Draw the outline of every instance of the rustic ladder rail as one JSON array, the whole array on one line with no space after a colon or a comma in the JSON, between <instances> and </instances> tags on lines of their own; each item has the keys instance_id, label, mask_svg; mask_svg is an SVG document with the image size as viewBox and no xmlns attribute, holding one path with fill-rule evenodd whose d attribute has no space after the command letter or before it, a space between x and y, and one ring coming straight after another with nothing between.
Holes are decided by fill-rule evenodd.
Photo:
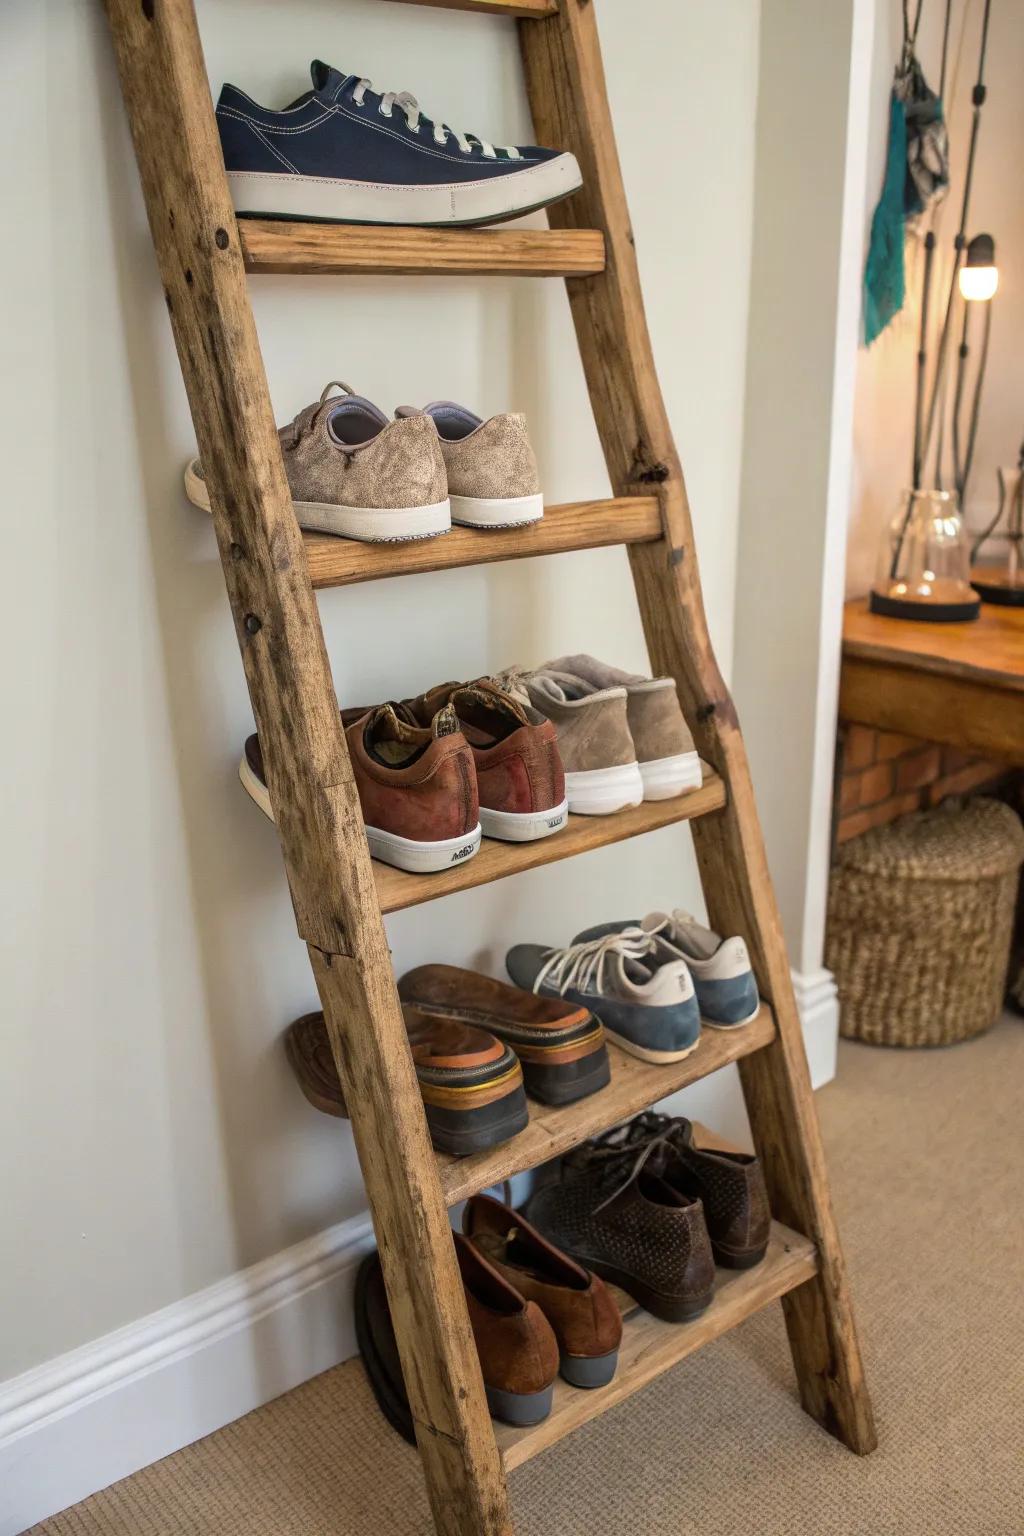
<instances>
[{"instance_id":1,"label":"rustic ladder rail","mask_svg":"<svg viewBox=\"0 0 1024 1536\"><path fill-rule=\"evenodd\" d=\"M738 723L708 638L683 478L658 389L607 101L592 0L412 0L517 17L537 139L575 151L585 176L583 190L551 210L551 231L399 230L235 223L192 0L106 0L163 285L213 507L213 521L268 778L299 933L306 941L345 1095L376 1229L436 1528L444 1536L512 1536L504 1467L517 1464L771 1300L781 1297L803 1406L827 1429L860 1454L875 1441L793 991ZM371 864L312 587L611 543L626 543L653 668L673 676L707 771L704 788L686 801L596 823L576 820L538 856L492 846L453 876L412 878ZM591 399L616 500L551 510L537 530L477 537L465 531L397 553L301 536L294 519L246 283L246 271L514 272L565 276ZM672 1081L617 1056L608 1095L536 1120L501 1154L454 1166L432 1153L390 963L382 913L690 816L710 921L721 931L747 935L766 1010L736 1047L708 1042ZM618 1378L596 1394L561 1394L546 1428L495 1435L487 1410L450 1236L445 1202L537 1162L731 1059L738 1059L754 1140L764 1164L777 1225L768 1257L752 1282L723 1281L708 1321L674 1329L630 1321Z\"/></svg>"}]
</instances>

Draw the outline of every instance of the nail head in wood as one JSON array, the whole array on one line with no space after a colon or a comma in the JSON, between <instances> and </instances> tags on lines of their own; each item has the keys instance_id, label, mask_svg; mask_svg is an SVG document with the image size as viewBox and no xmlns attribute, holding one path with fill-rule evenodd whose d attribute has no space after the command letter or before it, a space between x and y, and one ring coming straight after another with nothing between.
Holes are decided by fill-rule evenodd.
<instances>
[{"instance_id":1,"label":"nail head in wood","mask_svg":"<svg viewBox=\"0 0 1024 1536\"><path fill-rule=\"evenodd\" d=\"M261 620L254 614L249 614L245 615L244 623L244 627L247 633L251 635L255 635L261 630L262 626Z\"/></svg>"},{"instance_id":2,"label":"nail head in wood","mask_svg":"<svg viewBox=\"0 0 1024 1536\"><path fill-rule=\"evenodd\" d=\"M218 228L215 234L215 242L218 248L222 250L227 249L229 242L229 238L227 232L222 228Z\"/></svg>"}]
</instances>

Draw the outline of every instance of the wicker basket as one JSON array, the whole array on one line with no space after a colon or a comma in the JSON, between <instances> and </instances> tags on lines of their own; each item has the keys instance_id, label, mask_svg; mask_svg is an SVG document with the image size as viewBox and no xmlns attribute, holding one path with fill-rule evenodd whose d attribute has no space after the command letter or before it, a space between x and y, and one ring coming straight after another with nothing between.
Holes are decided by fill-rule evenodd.
<instances>
[{"instance_id":1,"label":"wicker basket","mask_svg":"<svg viewBox=\"0 0 1024 1536\"><path fill-rule=\"evenodd\" d=\"M841 1034L870 1043L903 1046L942 1045L964 1040L987 1030L999 1016L1003 999L1019 871L1024 855L1024 828L1009 806L978 797L966 802L951 802L866 833L842 847L831 877L825 959L836 978L841 1006Z\"/></svg>"}]
</instances>

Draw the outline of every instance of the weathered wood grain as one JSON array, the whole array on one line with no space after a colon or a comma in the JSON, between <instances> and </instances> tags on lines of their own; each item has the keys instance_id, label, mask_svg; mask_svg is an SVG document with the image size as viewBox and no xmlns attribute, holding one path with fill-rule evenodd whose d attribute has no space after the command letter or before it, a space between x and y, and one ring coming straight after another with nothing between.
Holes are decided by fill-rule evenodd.
<instances>
[{"instance_id":1,"label":"weathered wood grain","mask_svg":"<svg viewBox=\"0 0 1024 1536\"><path fill-rule=\"evenodd\" d=\"M516 275L538 277L581 275L600 271L604 264L604 243L599 231L580 229L561 231L522 229L431 229L400 226L378 227L247 218L237 221L246 270L253 274L291 274L492 275Z\"/></svg>"},{"instance_id":2,"label":"weathered wood grain","mask_svg":"<svg viewBox=\"0 0 1024 1536\"><path fill-rule=\"evenodd\" d=\"M704 1028L698 1050L678 1063L654 1065L640 1060L609 1044L613 1078L605 1089L575 1104L555 1108L531 1102L528 1127L508 1142L464 1159L438 1154L446 1200L451 1205L557 1156L647 1108L676 1091L767 1045L774 1037L774 1022L769 1009L765 1008L751 1024L732 1031Z\"/></svg>"},{"instance_id":3,"label":"weathered wood grain","mask_svg":"<svg viewBox=\"0 0 1024 1536\"><path fill-rule=\"evenodd\" d=\"M412 874L378 863L373 864L381 909L386 913L410 907L616 843L670 825L718 811L726 801L723 785L716 775L706 771L702 787L671 800L644 802L641 806L606 816L569 816L566 828L547 838L520 844L484 839L476 856L447 870L432 875Z\"/></svg>"},{"instance_id":4,"label":"weathered wood grain","mask_svg":"<svg viewBox=\"0 0 1024 1536\"><path fill-rule=\"evenodd\" d=\"M620 1403L688 1355L710 1343L770 1303L814 1278L818 1266L813 1242L775 1222L764 1262L746 1271L717 1270L714 1298L706 1312L692 1322L681 1324L664 1323L635 1307L623 1293L617 1293L624 1307L624 1330L616 1375L606 1387L586 1392L575 1390L558 1380L551 1416L542 1423L522 1431L499 1425L496 1436L508 1470L515 1468L592 1419Z\"/></svg>"},{"instance_id":5,"label":"weathered wood grain","mask_svg":"<svg viewBox=\"0 0 1024 1536\"><path fill-rule=\"evenodd\" d=\"M216 533L255 717L265 751L271 795L300 932L307 942L342 1082L376 1226L436 1527L445 1536L512 1536L504 1479L492 1432L439 1179L425 1125L314 597L291 504L248 294L241 253L191 0L106 0L151 228L211 499Z\"/></svg>"},{"instance_id":6,"label":"weathered wood grain","mask_svg":"<svg viewBox=\"0 0 1024 1536\"><path fill-rule=\"evenodd\" d=\"M660 510L654 497L634 497L581 502L546 507L543 519L526 527L486 530L458 527L436 538L387 544L372 544L307 532L302 539L313 587L325 588L410 574L658 539L661 533Z\"/></svg>"},{"instance_id":7,"label":"weathered wood grain","mask_svg":"<svg viewBox=\"0 0 1024 1536\"><path fill-rule=\"evenodd\" d=\"M859 1453L874 1448L875 1432L865 1383L790 973L738 720L713 654L705 617L684 480L661 397L641 297L636 255L609 113L593 5L587 0L563 0L557 17L518 27L538 139L573 150L583 170L583 189L548 211L552 225L598 227L606 238L606 267L601 275L566 280L595 416L614 492L620 496L655 490L661 505L664 539L630 547L631 564L653 670L673 675L700 753L726 781L729 802L723 813L694 822L694 838L710 920L719 931L747 936L762 994L773 1006L778 1029L774 1043L739 1064L748 1110L776 1215L814 1240L820 1261L818 1278L789 1297L784 1309L803 1405L819 1422Z\"/></svg>"},{"instance_id":8,"label":"weathered wood grain","mask_svg":"<svg viewBox=\"0 0 1024 1536\"><path fill-rule=\"evenodd\" d=\"M423 5L433 8L442 8L489 13L513 17L538 18L554 14L557 10L557 0L402 0L402 2Z\"/></svg>"}]
</instances>

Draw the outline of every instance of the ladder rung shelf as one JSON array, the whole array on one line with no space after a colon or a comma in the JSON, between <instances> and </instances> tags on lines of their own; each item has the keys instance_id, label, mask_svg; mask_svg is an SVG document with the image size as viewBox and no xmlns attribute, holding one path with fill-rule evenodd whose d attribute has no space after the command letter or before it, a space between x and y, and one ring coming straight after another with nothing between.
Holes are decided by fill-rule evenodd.
<instances>
[{"instance_id":1,"label":"ladder rung shelf","mask_svg":"<svg viewBox=\"0 0 1024 1536\"><path fill-rule=\"evenodd\" d=\"M605 239L599 230L500 229L452 229L352 226L301 221L242 219L237 225L246 268L252 274L319 275L514 275L540 277L583 277L602 272L605 265Z\"/></svg>"},{"instance_id":2,"label":"ladder rung shelf","mask_svg":"<svg viewBox=\"0 0 1024 1536\"><path fill-rule=\"evenodd\" d=\"M560 553L657 540L661 535L660 511L655 497L635 496L548 506L542 519L526 527L486 530L458 527L435 538L382 545L354 541L307 531L303 541L312 587L321 589L404 575Z\"/></svg>"},{"instance_id":3,"label":"ladder rung shelf","mask_svg":"<svg viewBox=\"0 0 1024 1536\"><path fill-rule=\"evenodd\" d=\"M496 14L506 16L538 19L557 13L557 0L403 0L403 3L412 3L433 8L442 8Z\"/></svg>"},{"instance_id":4,"label":"ladder rung shelf","mask_svg":"<svg viewBox=\"0 0 1024 1536\"><path fill-rule=\"evenodd\" d=\"M776 1035L771 1009L764 1005L756 1019L736 1031L704 1029L697 1050L677 1064L649 1064L608 1044L613 1074L607 1087L578 1103L555 1108L531 1103L529 1125L510 1141L464 1159L438 1153L438 1163L447 1203L452 1206L474 1194L554 1158L677 1091L770 1044Z\"/></svg>"},{"instance_id":5,"label":"ladder rung shelf","mask_svg":"<svg viewBox=\"0 0 1024 1536\"><path fill-rule=\"evenodd\" d=\"M572 151L582 169L582 188L548 209L549 229L401 229L235 218L192 0L106 0L161 279L206 476L231 612L271 781L270 790L298 931L308 951L366 1185L437 1536L513 1536L505 1473L770 1302L781 1298L801 1401L808 1413L856 1453L871 1451L875 1438L792 982L738 720L708 636L685 483L659 390L605 86L593 0L415 0L419 3L515 17L536 141ZM653 673L672 677L706 773L700 790L608 817L573 818L557 836L532 844L485 843L468 863L434 876L410 875L371 861L313 589L619 543L625 546ZM563 276L613 499L552 507L537 527L489 532L458 529L435 540L383 549L298 533L251 304L249 273ZM613 1052L613 1081L600 1095L560 1110L535 1108L529 1127L505 1146L457 1163L432 1152L382 916L689 819L710 925L746 937L765 1008L751 1025L732 1034L707 1030L692 1058L657 1068ZM628 1316L619 1370L609 1387L587 1393L558 1386L551 1418L524 1432L492 1427L450 1231L448 1206L473 1191L537 1164L735 1060L776 1223L767 1259L749 1272L721 1273L712 1307L692 1324L669 1326L637 1311Z\"/></svg>"},{"instance_id":6,"label":"ladder rung shelf","mask_svg":"<svg viewBox=\"0 0 1024 1536\"><path fill-rule=\"evenodd\" d=\"M566 827L553 836L527 843L500 842L485 838L475 856L447 870L431 875L409 873L375 861L373 869L381 910L387 914L546 865L721 809L726 802L725 788L718 776L706 768L702 787L671 800L651 802L607 816L569 816Z\"/></svg>"},{"instance_id":7,"label":"ladder rung shelf","mask_svg":"<svg viewBox=\"0 0 1024 1536\"><path fill-rule=\"evenodd\" d=\"M725 1334L747 1318L815 1276L819 1267L813 1242L779 1223L773 1223L767 1255L759 1265L746 1271L717 1269L714 1298L706 1311L691 1323L675 1324L662 1322L637 1307L623 1292L616 1293L624 1314L624 1329L616 1375L606 1387L582 1393L559 1380L556 1384L552 1413L544 1422L523 1430L496 1424L495 1435L507 1470L514 1469L591 1420L620 1403L693 1352Z\"/></svg>"}]
</instances>

